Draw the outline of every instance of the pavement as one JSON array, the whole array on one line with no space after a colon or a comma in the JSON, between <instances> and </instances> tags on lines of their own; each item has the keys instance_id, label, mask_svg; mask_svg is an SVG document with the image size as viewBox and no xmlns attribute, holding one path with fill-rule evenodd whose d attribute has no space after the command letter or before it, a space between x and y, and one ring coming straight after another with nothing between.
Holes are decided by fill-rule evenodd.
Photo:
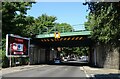
<instances>
[{"instance_id":1,"label":"pavement","mask_svg":"<svg viewBox=\"0 0 120 79\"><path fill-rule=\"evenodd\" d=\"M26 65L22 66L19 66L6 68L2 68L0 71L2 74L2 75L5 74L17 72L22 71L30 70L31 69L35 69L36 68L46 66L44 65Z\"/></svg>"},{"instance_id":2,"label":"pavement","mask_svg":"<svg viewBox=\"0 0 120 79\"><path fill-rule=\"evenodd\" d=\"M81 66L79 67L82 72L83 70L86 75L86 77L94 77L94 79L98 79L96 78L101 79L103 79L105 77L105 79L106 79L106 77L109 77L111 79L113 76L113 79L120 79L120 70L112 69L98 68L91 67L87 66ZM25 71L29 70L33 70L37 68L41 69L39 68L41 67L45 67L50 66L48 65L28 65L24 66L20 66L8 68L3 68L0 70L0 74L2 75L16 72ZM52 68L54 68L54 66L52 67L52 65L50 65ZM56 69L59 69L59 67L56 67ZM69 68L72 69L72 67ZM101 78L98 78L99 77Z\"/></svg>"},{"instance_id":3,"label":"pavement","mask_svg":"<svg viewBox=\"0 0 120 79\"><path fill-rule=\"evenodd\" d=\"M86 74L86 77L94 77L94 79L98 79L97 78L99 79L108 78L112 79L110 78L116 79L120 79L120 70L114 69L98 68L87 66L83 66L83 69Z\"/></svg>"}]
</instances>

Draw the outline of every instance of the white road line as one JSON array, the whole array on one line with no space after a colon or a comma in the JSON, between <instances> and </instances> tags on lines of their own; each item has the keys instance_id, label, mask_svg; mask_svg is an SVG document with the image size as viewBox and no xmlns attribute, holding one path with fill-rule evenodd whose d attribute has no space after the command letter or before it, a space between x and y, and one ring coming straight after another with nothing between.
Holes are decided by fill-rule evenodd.
<instances>
[{"instance_id":1,"label":"white road line","mask_svg":"<svg viewBox=\"0 0 120 79\"><path fill-rule=\"evenodd\" d=\"M85 69L83 68L85 67L80 67L80 70L83 70L86 76L86 77L90 77L87 73Z\"/></svg>"}]
</instances>

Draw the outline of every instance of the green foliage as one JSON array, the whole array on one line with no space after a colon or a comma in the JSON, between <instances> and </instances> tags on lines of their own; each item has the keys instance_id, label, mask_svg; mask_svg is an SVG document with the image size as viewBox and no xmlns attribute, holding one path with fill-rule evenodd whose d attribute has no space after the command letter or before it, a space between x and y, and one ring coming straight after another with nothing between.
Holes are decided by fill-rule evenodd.
<instances>
[{"instance_id":1,"label":"green foliage","mask_svg":"<svg viewBox=\"0 0 120 79\"><path fill-rule=\"evenodd\" d=\"M3 2L2 5L2 26L3 30L2 28L3 33L2 34L2 38L5 38L6 34L13 34L24 35L22 31L22 30L26 28L25 26L30 24L31 23L28 23L32 21L28 21L25 15L27 14L27 9L28 11L31 7L33 2Z\"/></svg>"},{"instance_id":2,"label":"green foliage","mask_svg":"<svg viewBox=\"0 0 120 79\"><path fill-rule=\"evenodd\" d=\"M72 32L73 29L71 25L66 23L64 23L58 24L60 23L56 24L56 28L55 26L56 31L57 31L61 33L66 32Z\"/></svg>"},{"instance_id":3,"label":"green foliage","mask_svg":"<svg viewBox=\"0 0 120 79\"><path fill-rule=\"evenodd\" d=\"M1 62L2 58L2 49L0 49L0 68L2 65L2 60Z\"/></svg>"},{"instance_id":4,"label":"green foliage","mask_svg":"<svg viewBox=\"0 0 120 79\"><path fill-rule=\"evenodd\" d=\"M64 47L62 52L66 55L70 54L68 55L73 54L74 54L82 56L84 55L88 55L89 49L89 47L71 47L73 48L68 47Z\"/></svg>"},{"instance_id":5,"label":"green foliage","mask_svg":"<svg viewBox=\"0 0 120 79\"><path fill-rule=\"evenodd\" d=\"M114 44L116 43L117 45L118 40L120 37L120 21L119 23L120 19L120 2L118 3L100 3L102 2L95 3L91 2L89 3L85 3L89 5L89 8L90 12L88 16L87 15L88 20L89 21L85 22L85 25L87 30L91 30L92 32L91 31L91 36L94 40L105 43L113 43L111 44L115 43Z\"/></svg>"},{"instance_id":6,"label":"green foliage","mask_svg":"<svg viewBox=\"0 0 120 79\"><path fill-rule=\"evenodd\" d=\"M9 60L6 56L6 50L5 52L6 48L6 39L4 37L2 40L2 48L0 54L1 59L2 57L2 67L4 68L9 66Z\"/></svg>"},{"instance_id":7,"label":"green foliage","mask_svg":"<svg viewBox=\"0 0 120 79\"><path fill-rule=\"evenodd\" d=\"M3 56L2 57L2 68L3 68L9 67L9 60L5 55Z\"/></svg>"},{"instance_id":8,"label":"green foliage","mask_svg":"<svg viewBox=\"0 0 120 79\"><path fill-rule=\"evenodd\" d=\"M68 32L72 31L73 27L72 29L72 26L66 23L60 23L62 24L54 22L58 19L54 16L49 16L45 14L42 14L42 15L35 19L31 17L32 22L33 21L31 25L28 25L26 29L24 29L24 32L28 32L25 34L29 35L31 33L34 35L38 34L42 34L55 33L53 32L58 31L62 33L63 32Z\"/></svg>"},{"instance_id":9,"label":"green foliage","mask_svg":"<svg viewBox=\"0 0 120 79\"><path fill-rule=\"evenodd\" d=\"M34 2L2 2L2 11L1 9L2 13L2 53L1 51L2 57L2 67L7 67L9 66L9 62L8 59L5 54L6 54L5 50L6 46L5 47L6 43L6 38L5 40L6 34L14 34L23 36L27 36L28 34L23 30L27 28L27 26L32 24L33 22L33 17L28 16L28 17L26 16L27 12L27 10L28 10L32 7L32 3Z\"/></svg>"},{"instance_id":10,"label":"green foliage","mask_svg":"<svg viewBox=\"0 0 120 79\"><path fill-rule=\"evenodd\" d=\"M58 19L54 16L49 16L45 14L43 14L40 16L36 19L35 18L35 22L33 26L33 31L35 34L39 34L50 33L52 28L55 26L55 21Z\"/></svg>"}]
</instances>

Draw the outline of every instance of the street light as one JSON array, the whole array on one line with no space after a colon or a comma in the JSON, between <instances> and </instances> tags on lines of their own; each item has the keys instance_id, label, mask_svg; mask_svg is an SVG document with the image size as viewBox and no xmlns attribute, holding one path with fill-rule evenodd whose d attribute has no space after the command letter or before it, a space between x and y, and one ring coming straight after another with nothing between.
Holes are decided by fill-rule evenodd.
<instances>
[{"instance_id":1,"label":"street light","mask_svg":"<svg viewBox=\"0 0 120 79\"><path fill-rule=\"evenodd\" d=\"M52 48L52 52L54 49L55 48Z\"/></svg>"}]
</instances>

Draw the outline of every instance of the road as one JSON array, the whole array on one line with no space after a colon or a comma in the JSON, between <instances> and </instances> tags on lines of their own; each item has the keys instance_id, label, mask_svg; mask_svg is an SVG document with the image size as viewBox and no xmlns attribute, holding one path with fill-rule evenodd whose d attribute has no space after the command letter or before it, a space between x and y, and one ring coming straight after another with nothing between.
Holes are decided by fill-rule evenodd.
<instances>
[{"instance_id":1,"label":"road","mask_svg":"<svg viewBox=\"0 0 120 79\"><path fill-rule=\"evenodd\" d=\"M23 71L13 73L5 74L4 73L3 77L86 77L86 76L83 70L80 69L80 66L76 66L62 65L44 65L46 66L36 68L34 69Z\"/></svg>"}]
</instances>

